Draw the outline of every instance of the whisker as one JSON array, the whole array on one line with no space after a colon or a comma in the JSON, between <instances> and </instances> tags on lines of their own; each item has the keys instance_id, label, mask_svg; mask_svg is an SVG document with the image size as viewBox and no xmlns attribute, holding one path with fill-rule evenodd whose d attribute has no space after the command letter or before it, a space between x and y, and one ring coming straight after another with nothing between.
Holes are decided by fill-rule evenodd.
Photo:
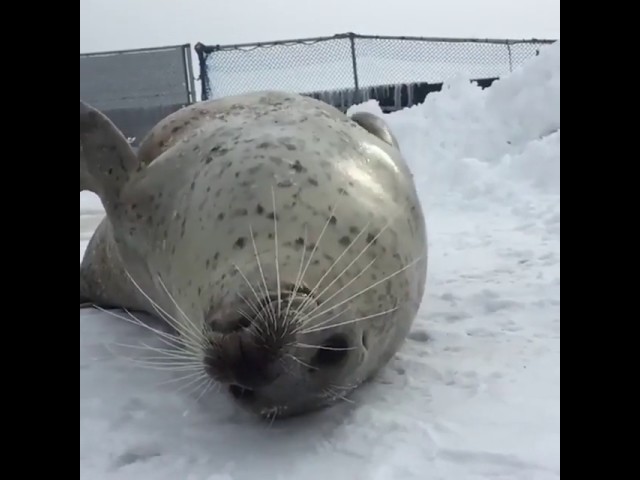
<instances>
[{"instance_id":1,"label":"whisker","mask_svg":"<svg viewBox=\"0 0 640 480\"><path fill-rule=\"evenodd\" d=\"M288 353L283 356L290 358L299 364L307 368L314 370L318 370L318 368L310 365L304 362L294 355L290 353Z\"/></svg>"},{"instance_id":2,"label":"whisker","mask_svg":"<svg viewBox=\"0 0 640 480\"><path fill-rule=\"evenodd\" d=\"M421 260L423 256L420 256L408 264L402 267L393 273L372 284L349 297L330 307L308 318L306 323L320 316L334 308L338 307L352 300L383 283L405 271L413 266Z\"/></svg>"},{"instance_id":3,"label":"whisker","mask_svg":"<svg viewBox=\"0 0 640 480\"><path fill-rule=\"evenodd\" d=\"M160 318L161 318L171 326L190 344L195 348L197 348L199 343L198 339L193 339L187 334L184 326L176 319L167 312L145 292L135 280L128 270L125 267L125 273L136 288L150 303Z\"/></svg>"},{"instance_id":4,"label":"whisker","mask_svg":"<svg viewBox=\"0 0 640 480\"><path fill-rule=\"evenodd\" d=\"M180 338L164 332L144 323L142 321L125 310L133 319L133 320L96 305L95 308L100 311L115 318L123 320L134 325L142 327L154 333L159 336L162 342L173 347L187 346Z\"/></svg>"},{"instance_id":5,"label":"whisker","mask_svg":"<svg viewBox=\"0 0 640 480\"><path fill-rule=\"evenodd\" d=\"M206 376L206 373L201 368L199 371L195 371L187 375L186 375L179 377L170 379L159 383L158 385L166 385L182 381L190 378Z\"/></svg>"},{"instance_id":6,"label":"whisker","mask_svg":"<svg viewBox=\"0 0 640 480\"><path fill-rule=\"evenodd\" d=\"M251 240L253 245L254 252L258 267L264 287L264 297L268 299L269 291L262 266L260 260L254 235L252 226L250 223L249 227ZM273 310L273 306L271 302L269 302L270 312L272 315L270 319L275 326L276 321L275 316L275 311ZM269 322L266 322L266 327L270 333Z\"/></svg>"},{"instance_id":7,"label":"whisker","mask_svg":"<svg viewBox=\"0 0 640 480\"><path fill-rule=\"evenodd\" d=\"M369 315L346 321L336 324L327 326L323 326L318 328L313 328L303 331L304 334L313 333L330 329L339 328L337 327L353 324L362 321L371 319L386 315L395 311L399 308L397 306L389 310L384 311Z\"/></svg>"},{"instance_id":8,"label":"whisker","mask_svg":"<svg viewBox=\"0 0 640 480\"><path fill-rule=\"evenodd\" d=\"M139 367L144 367L150 369L174 371L189 371L201 368L201 364L190 364L179 362L169 362L167 359L164 363L160 362L149 362L142 360L129 357L128 356L119 354L113 350L109 345L104 346L116 357L124 360Z\"/></svg>"},{"instance_id":9,"label":"whisker","mask_svg":"<svg viewBox=\"0 0 640 480\"><path fill-rule=\"evenodd\" d=\"M354 404L356 403L352 400L348 398L343 394L338 391L336 391L336 388L340 388L333 385L332 385L325 390L330 394L332 400L336 398L344 401L347 403Z\"/></svg>"},{"instance_id":10,"label":"whisker","mask_svg":"<svg viewBox=\"0 0 640 480\"><path fill-rule=\"evenodd\" d=\"M141 350L150 351L163 354L165 358L181 359L195 361L199 358L198 352L189 352L181 350L175 350L163 349L151 346L144 343L137 345L131 345L125 344L115 343L113 344L124 348L137 349Z\"/></svg>"},{"instance_id":11,"label":"whisker","mask_svg":"<svg viewBox=\"0 0 640 480\"><path fill-rule=\"evenodd\" d=\"M296 342L293 346L300 348L333 351L345 351L356 350L358 347L330 347L319 345L313 345ZM303 332L306 333L308 332Z\"/></svg>"},{"instance_id":12,"label":"whisker","mask_svg":"<svg viewBox=\"0 0 640 480\"><path fill-rule=\"evenodd\" d=\"M374 257L363 269L324 301L320 304L319 304L310 311L301 316L298 320L299 326L295 333L297 333L307 325L312 320L318 317L312 315L316 312L341 293L348 288L362 276L367 272L370 267L374 264L378 257ZM334 316L322 322L317 326L325 324L336 318L337 315ZM325 310L321 315L330 310Z\"/></svg>"},{"instance_id":13,"label":"whisker","mask_svg":"<svg viewBox=\"0 0 640 480\"><path fill-rule=\"evenodd\" d=\"M216 382L214 382L210 377L205 384L205 386L201 394L196 397L196 402L200 400L207 392L211 390L211 388L215 386Z\"/></svg>"},{"instance_id":14,"label":"whisker","mask_svg":"<svg viewBox=\"0 0 640 480\"><path fill-rule=\"evenodd\" d=\"M307 300L300 308L302 312L314 297L318 301L325 291L338 280L344 272L350 268L351 264L347 266L339 276L334 279L320 294L316 295L315 294L321 284L343 257L357 241L369 226L371 222L368 222L360 231L357 235L330 266L321 277L311 291ZM299 318L295 320L299 323Z\"/></svg>"},{"instance_id":15,"label":"whisker","mask_svg":"<svg viewBox=\"0 0 640 480\"><path fill-rule=\"evenodd\" d=\"M333 315L313 327L309 328L314 328L328 323L341 316L350 310L352 306L348 305L345 309L339 311ZM300 333L304 328L307 323L304 323L306 316L302 316L299 320L300 325L295 329L293 333L296 334ZM312 313L316 310L314 310L310 313Z\"/></svg>"},{"instance_id":16,"label":"whisker","mask_svg":"<svg viewBox=\"0 0 640 480\"><path fill-rule=\"evenodd\" d=\"M186 384L180 387L176 390L178 392L195 384L198 384L198 382L201 382L207 378L206 374L202 372L200 372L199 376L197 376Z\"/></svg>"},{"instance_id":17,"label":"whisker","mask_svg":"<svg viewBox=\"0 0 640 480\"><path fill-rule=\"evenodd\" d=\"M239 294L241 297L252 309L257 318L261 318L263 309L258 308L261 304L261 300L254 287L249 281L246 276L238 266L234 264L234 266L241 276L250 289L253 294L255 298L257 303L255 305L251 303L240 293Z\"/></svg>"},{"instance_id":18,"label":"whisker","mask_svg":"<svg viewBox=\"0 0 640 480\"><path fill-rule=\"evenodd\" d=\"M284 318L288 325L289 316L292 302L295 298L302 283L302 271L305 257L307 240L308 233L308 229L305 224L304 232L301 260L298 272L296 278L293 291L291 295L290 301L288 303Z\"/></svg>"},{"instance_id":19,"label":"whisker","mask_svg":"<svg viewBox=\"0 0 640 480\"><path fill-rule=\"evenodd\" d=\"M282 308L281 282L280 275L279 256L278 233L278 217L276 205L275 195L275 191L272 185L271 189L272 197L272 202L274 217L274 234L275 256L276 278L277 285L278 311L278 317L282 316L281 315Z\"/></svg>"},{"instance_id":20,"label":"whisker","mask_svg":"<svg viewBox=\"0 0 640 480\"><path fill-rule=\"evenodd\" d=\"M161 286L169 298L176 308L186 321L187 325L185 328L185 332L190 332L192 335L191 339L198 344L204 346L205 339L202 332L195 324L186 314L175 299L171 294L164 283L164 282L160 276L158 276L158 281L160 282Z\"/></svg>"},{"instance_id":21,"label":"whisker","mask_svg":"<svg viewBox=\"0 0 640 480\"><path fill-rule=\"evenodd\" d=\"M316 242L314 242L314 246L303 271L301 281L302 282L311 263L321 241L327 229L335 215L334 215L341 200L342 199L338 198L331 209L326 222L325 222ZM314 300L313 293L314 291L320 283L319 281L314 288L310 292L306 299L304 299L301 306L299 310L302 311L306 306L310 302ZM297 317L293 317L292 324L297 323ZM306 250L306 244L305 247Z\"/></svg>"},{"instance_id":22,"label":"whisker","mask_svg":"<svg viewBox=\"0 0 640 480\"><path fill-rule=\"evenodd\" d=\"M242 310L238 308L236 311L240 315L244 318L248 320L256 331L254 332L253 330L249 329L249 333L254 335L255 336L264 335L264 333L260 325L256 322L251 319L247 313Z\"/></svg>"},{"instance_id":23,"label":"whisker","mask_svg":"<svg viewBox=\"0 0 640 480\"><path fill-rule=\"evenodd\" d=\"M395 218L391 218L387 223L363 248L359 254L342 270L338 276L317 295L318 299L322 298L325 292L335 284L366 252L392 224ZM364 232L368 229L371 222L367 222L354 239L345 249L342 253L322 277L318 283L317 286L323 281L338 262L351 248L357 241ZM377 257L365 267L366 271L376 259ZM335 297L335 294L331 297L321 303L325 303ZM353 278L347 285L349 285L355 281ZM357 275L360 276L364 271ZM320 304L316 308L320 308ZM341 289L342 291L346 286ZM307 323L306 321L303 325Z\"/></svg>"}]
</instances>

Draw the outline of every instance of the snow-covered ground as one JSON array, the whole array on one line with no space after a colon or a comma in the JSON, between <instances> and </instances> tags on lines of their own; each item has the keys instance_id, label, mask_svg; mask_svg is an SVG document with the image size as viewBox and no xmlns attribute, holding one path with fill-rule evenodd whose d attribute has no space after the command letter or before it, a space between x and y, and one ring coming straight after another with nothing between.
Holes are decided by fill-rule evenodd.
<instances>
[{"instance_id":1,"label":"snow-covered ground","mask_svg":"<svg viewBox=\"0 0 640 480\"><path fill-rule=\"evenodd\" d=\"M236 409L224 393L199 398L169 382L168 372L138 368L114 354L113 343L154 342L154 337L143 329L98 312L83 311L80 315L80 480L122 479L161 480L351 479L356 480L471 480L482 479L537 480L558 479L560 473L560 46L558 42L514 74L484 91L462 79L451 81L441 93L430 95L424 105L386 115L415 174L425 208L429 228L430 256L428 288L420 315L406 344L377 381L355 393L350 402L308 417L267 425ZM80 257L102 209L93 195L80 195ZM374 101L355 107L380 112Z\"/></svg>"}]
</instances>

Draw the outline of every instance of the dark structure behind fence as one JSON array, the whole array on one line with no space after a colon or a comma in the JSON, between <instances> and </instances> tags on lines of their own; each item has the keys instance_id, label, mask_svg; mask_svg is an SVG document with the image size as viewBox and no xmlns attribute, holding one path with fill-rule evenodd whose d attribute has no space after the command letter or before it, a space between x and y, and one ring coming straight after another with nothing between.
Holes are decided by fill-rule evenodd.
<instances>
[{"instance_id":1,"label":"dark structure behind fence","mask_svg":"<svg viewBox=\"0 0 640 480\"><path fill-rule=\"evenodd\" d=\"M148 131L162 118L184 106L196 101L190 44L156 48L80 54L80 98L103 111L127 136L135 139L132 143L136 146Z\"/></svg>"},{"instance_id":2,"label":"dark structure behind fence","mask_svg":"<svg viewBox=\"0 0 640 480\"><path fill-rule=\"evenodd\" d=\"M385 111L394 110L422 102L428 93L439 90L443 83L457 74L462 74L475 80L482 86L488 86L496 79L508 73L538 53L540 49L554 40L496 40L374 36L345 33L336 36L246 44L209 46L198 43L195 47L199 59L202 100L210 99L257 90L274 89L294 91L319 98L344 110L353 104L372 99L378 100Z\"/></svg>"}]
</instances>

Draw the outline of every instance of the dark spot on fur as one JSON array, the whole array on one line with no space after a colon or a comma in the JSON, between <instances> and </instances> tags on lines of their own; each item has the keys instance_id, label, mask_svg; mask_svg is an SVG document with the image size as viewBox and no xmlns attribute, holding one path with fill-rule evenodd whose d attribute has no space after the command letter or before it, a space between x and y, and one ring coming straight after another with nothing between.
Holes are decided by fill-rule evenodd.
<instances>
[{"instance_id":1,"label":"dark spot on fur","mask_svg":"<svg viewBox=\"0 0 640 480\"><path fill-rule=\"evenodd\" d=\"M354 226L351 226L349 229L350 233L354 235L357 235L359 233L360 229Z\"/></svg>"},{"instance_id":2,"label":"dark spot on fur","mask_svg":"<svg viewBox=\"0 0 640 480\"><path fill-rule=\"evenodd\" d=\"M304 245L305 241L302 237L300 237L296 239L295 242L296 247L302 247Z\"/></svg>"},{"instance_id":3,"label":"dark spot on fur","mask_svg":"<svg viewBox=\"0 0 640 480\"><path fill-rule=\"evenodd\" d=\"M205 263L206 268L209 269L210 267L210 259L207 259Z\"/></svg>"},{"instance_id":4,"label":"dark spot on fur","mask_svg":"<svg viewBox=\"0 0 640 480\"><path fill-rule=\"evenodd\" d=\"M337 189L339 194L344 196L348 196L348 192L343 188L341 187Z\"/></svg>"},{"instance_id":5,"label":"dark spot on fur","mask_svg":"<svg viewBox=\"0 0 640 480\"><path fill-rule=\"evenodd\" d=\"M224 212L220 212L217 217L218 220L221 221L225 218L225 216Z\"/></svg>"},{"instance_id":6,"label":"dark spot on fur","mask_svg":"<svg viewBox=\"0 0 640 480\"><path fill-rule=\"evenodd\" d=\"M193 181L190 186L191 191L195 190L195 185L196 185L195 181Z\"/></svg>"},{"instance_id":7,"label":"dark spot on fur","mask_svg":"<svg viewBox=\"0 0 640 480\"><path fill-rule=\"evenodd\" d=\"M108 170L108 174L111 175L113 174L113 168L109 168Z\"/></svg>"},{"instance_id":8,"label":"dark spot on fur","mask_svg":"<svg viewBox=\"0 0 640 480\"><path fill-rule=\"evenodd\" d=\"M268 148L273 145L269 142L262 142L255 147L259 149L264 149Z\"/></svg>"},{"instance_id":9,"label":"dark spot on fur","mask_svg":"<svg viewBox=\"0 0 640 480\"><path fill-rule=\"evenodd\" d=\"M278 166L282 165L283 161L280 157L271 156L270 158L269 156L269 160Z\"/></svg>"},{"instance_id":10,"label":"dark spot on fur","mask_svg":"<svg viewBox=\"0 0 640 480\"><path fill-rule=\"evenodd\" d=\"M306 168L302 166L301 162L298 160L297 160L291 165L291 169L296 172L299 173L303 173L301 172L306 171Z\"/></svg>"},{"instance_id":11,"label":"dark spot on fur","mask_svg":"<svg viewBox=\"0 0 640 480\"><path fill-rule=\"evenodd\" d=\"M261 165L257 165L253 167L252 167L247 170L248 173L252 175L256 174L260 169L263 166Z\"/></svg>"},{"instance_id":12,"label":"dark spot on fur","mask_svg":"<svg viewBox=\"0 0 640 480\"><path fill-rule=\"evenodd\" d=\"M200 287L198 287L198 295L201 295L202 293L202 288Z\"/></svg>"},{"instance_id":13,"label":"dark spot on fur","mask_svg":"<svg viewBox=\"0 0 640 480\"><path fill-rule=\"evenodd\" d=\"M368 242L366 243L372 243L373 241L373 244L377 243L377 240L375 235L371 233L368 233L366 241Z\"/></svg>"},{"instance_id":14,"label":"dark spot on fur","mask_svg":"<svg viewBox=\"0 0 640 480\"><path fill-rule=\"evenodd\" d=\"M248 210L243 208L241 209L239 209L235 210L234 215L237 216L244 216L248 215Z\"/></svg>"},{"instance_id":15,"label":"dark spot on fur","mask_svg":"<svg viewBox=\"0 0 640 480\"><path fill-rule=\"evenodd\" d=\"M293 151L297 150L297 147L294 145L290 144L286 144L285 147L286 147L288 151Z\"/></svg>"},{"instance_id":16,"label":"dark spot on fur","mask_svg":"<svg viewBox=\"0 0 640 480\"><path fill-rule=\"evenodd\" d=\"M219 257L219 252L216 252L214 255L214 260L217 261Z\"/></svg>"},{"instance_id":17,"label":"dark spot on fur","mask_svg":"<svg viewBox=\"0 0 640 480\"><path fill-rule=\"evenodd\" d=\"M246 238L244 237L239 237L234 244L234 248L240 249L244 248L244 247L246 243Z\"/></svg>"},{"instance_id":18,"label":"dark spot on fur","mask_svg":"<svg viewBox=\"0 0 640 480\"><path fill-rule=\"evenodd\" d=\"M262 205L258 204L256 208L256 213L260 215L262 215L264 212L264 207Z\"/></svg>"},{"instance_id":19,"label":"dark spot on fur","mask_svg":"<svg viewBox=\"0 0 640 480\"><path fill-rule=\"evenodd\" d=\"M337 218L335 216L331 216L329 220L329 223L332 225L336 225L337 223Z\"/></svg>"},{"instance_id":20,"label":"dark spot on fur","mask_svg":"<svg viewBox=\"0 0 640 480\"><path fill-rule=\"evenodd\" d=\"M173 245L171 249L171 254L174 255L175 253L175 245Z\"/></svg>"},{"instance_id":21,"label":"dark spot on fur","mask_svg":"<svg viewBox=\"0 0 640 480\"><path fill-rule=\"evenodd\" d=\"M211 189L211 186L208 186L206 190L207 193L210 193Z\"/></svg>"},{"instance_id":22,"label":"dark spot on fur","mask_svg":"<svg viewBox=\"0 0 640 480\"><path fill-rule=\"evenodd\" d=\"M314 186L318 186L319 184L319 183L315 178L309 177L308 180L309 183Z\"/></svg>"},{"instance_id":23,"label":"dark spot on fur","mask_svg":"<svg viewBox=\"0 0 640 480\"><path fill-rule=\"evenodd\" d=\"M181 127L179 126L177 126L172 128L171 133L177 133L180 129Z\"/></svg>"},{"instance_id":24,"label":"dark spot on fur","mask_svg":"<svg viewBox=\"0 0 640 480\"><path fill-rule=\"evenodd\" d=\"M266 217L273 220L277 220L276 216L274 212L271 212L267 214Z\"/></svg>"},{"instance_id":25,"label":"dark spot on fur","mask_svg":"<svg viewBox=\"0 0 640 480\"><path fill-rule=\"evenodd\" d=\"M341 245L345 247L346 247L351 243L351 239L347 236L344 236L339 239L340 246Z\"/></svg>"},{"instance_id":26,"label":"dark spot on fur","mask_svg":"<svg viewBox=\"0 0 640 480\"><path fill-rule=\"evenodd\" d=\"M288 188L292 186L293 186L293 182L289 179L288 179L278 182L277 186L280 188Z\"/></svg>"}]
</instances>

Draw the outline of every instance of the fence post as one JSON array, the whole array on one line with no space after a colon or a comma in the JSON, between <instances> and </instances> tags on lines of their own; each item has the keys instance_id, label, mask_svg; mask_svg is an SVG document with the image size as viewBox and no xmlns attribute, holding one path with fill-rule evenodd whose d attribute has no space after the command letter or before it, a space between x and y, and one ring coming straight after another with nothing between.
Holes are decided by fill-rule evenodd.
<instances>
[{"instance_id":1,"label":"fence post","mask_svg":"<svg viewBox=\"0 0 640 480\"><path fill-rule=\"evenodd\" d=\"M185 44L182 48L183 59L183 63L185 71L185 78L187 93L187 104L191 104L197 101L196 97L194 80L192 63L191 52L191 44Z\"/></svg>"},{"instance_id":2,"label":"fence post","mask_svg":"<svg viewBox=\"0 0 640 480\"><path fill-rule=\"evenodd\" d=\"M357 62L357 57L356 53L355 40L356 35L351 31L348 35L350 40L352 60L352 64L354 80L354 86L355 90L356 102L360 102L359 80Z\"/></svg>"},{"instance_id":3,"label":"fence post","mask_svg":"<svg viewBox=\"0 0 640 480\"><path fill-rule=\"evenodd\" d=\"M507 46L509 63L510 72L513 72L513 61L511 44L508 40L507 42Z\"/></svg>"},{"instance_id":4,"label":"fence post","mask_svg":"<svg viewBox=\"0 0 640 480\"><path fill-rule=\"evenodd\" d=\"M204 101L208 100L208 87L209 81L206 62L206 58L205 47L202 43L198 42L194 47L198 57L199 63L199 78L201 85L201 100Z\"/></svg>"}]
</instances>

